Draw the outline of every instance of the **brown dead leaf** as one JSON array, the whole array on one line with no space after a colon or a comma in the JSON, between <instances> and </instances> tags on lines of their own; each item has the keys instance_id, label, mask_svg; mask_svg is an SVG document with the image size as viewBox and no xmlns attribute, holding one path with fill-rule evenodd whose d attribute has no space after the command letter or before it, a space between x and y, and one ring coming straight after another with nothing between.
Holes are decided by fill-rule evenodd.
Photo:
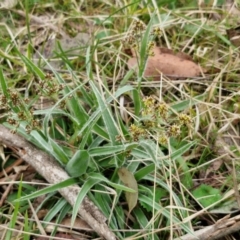
<instances>
[{"instance_id":1,"label":"brown dead leaf","mask_svg":"<svg viewBox=\"0 0 240 240\"><path fill-rule=\"evenodd\" d=\"M165 75L172 79L185 78L198 77L201 73L201 68L195 63L193 61L189 55L183 53L179 53L175 54L172 50L164 48L160 48L155 46L153 50L155 56L150 56L148 57L144 73L144 77L151 77L155 80L159 80L161 74ZM128 69L137 69L138 60L136 56L134 56L128 60Z\"/></svg>"},{"instance_id":2,"label":"brown dead leaf","mask_svg":"<svg viewBox=\"0 0 240 240\"><path fill-rule=\"evenodd\" d=\"M123 167L118 170L118 174L120 179L126 187L128 187L136 191L134 192L136 193L129 192L125 192L125 194L129 210L128 215L133 210L137 203L138 197L138 188L137 181L136 181L134 176L130 171Z\"/></svg>"}]
</instances>

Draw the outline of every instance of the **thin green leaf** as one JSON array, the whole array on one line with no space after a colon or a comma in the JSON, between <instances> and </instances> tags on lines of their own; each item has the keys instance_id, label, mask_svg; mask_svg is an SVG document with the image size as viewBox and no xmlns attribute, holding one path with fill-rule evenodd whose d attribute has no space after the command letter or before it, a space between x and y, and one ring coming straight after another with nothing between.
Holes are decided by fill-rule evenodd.
<instances>
[{"instance_id":1,"label":"thin green leaf","mask_svg":"<svg viewBox=\"0 0 240 240\"><path fill-rule=\"evenodd\" d=\"M52 148L51 155L55 157L61 165L62 164L67 164L69 160L68 156L67 156L62 148L54 141L50 138L49 137L49 141L48 139L49 144Z\"/></svg>"},{"instance_id":2,"label":"thin green leaf","mask_svg":"<svg viewBox=\"0 0 240 240\"><path fill-rule=\"evenodd\" d=\"M130 70L126 73L124 77L120 83L120 86L125 86L130 78L131 78L134 72L134 70L132 69Z\"/></svg>"},{"instance_id":3,"label":"thin green leaf","mask_svg":"<svg viewBox=\"0 0 240 240\"><path fill-rule=\"evenodd\" d=\"M94 126L100 117L101 115L101 108L99 107L91 116L86 123L82 126L80 130L77 134L77 136L81 136L86 129L89 129L89 131L93 131L92 130L97 132L97 131L94 127ZM123 94L130 91L134 89L133 87L128 85L120 88L115 92L114 97L110 96L107 100L107 104L111 103L114 99L116 99ZM83 146L85 145L80 145Z\"/></svg>"},{"instance_id":4,"label":"thin green leaf","mask_svg":"<svg viewBox=\"0 0 240 240\"><path fill-rule=\"evenodd\" d=\"M45 80L45 75L43 71L39 68L30 60L26 57L20 53L19 54L19 55L28 68L32 71L31 72L35 73L39 78L43 80L44 78Z\"/></svg>"},{"instance_id":5,"label":"thin green leaf","mask_svg":"<svg viewBox=\"0 0 240 240\"><path fill-rule=\"evenodd\" d=\"M90 83L90 84L93 91L97 99L97 100L105 125L107 131L110 139L112 143L115 143L116 141L116 137L118 134L118 132L115 121L112 114L109 109L108 103L107 102L103 100L103 97L98 90L95 85L91 80Z\"/></svg>"},{"instance_id":6,"label":"thin green leaf","mask_svg":"<svg viewBox=\"0 0 240 240\"><path fill-rule=\"evenodd\" d=\"M155 170L155 164L153 163L154 164L150 164L140 169L139 171L135 172L134 177L135 175L136 180L138 181L142 179L146 176L151 173Z\"/></svg>"},{"instance_id":7,"label":"thin green leaf","mask_svg":"<svg viewBox=\"0 0 240 240\"><path fill-rule=\"evenodd\" d=\"M24 216L24 232L27 232L25 233L27 233L31 231L29 224L28 212L26 211L25 215ZM23 233L25 234L23 236L23 240L29 240L30 239L30 235L28 234Z\"/></svg>"},{"instance_id":8,"label":"thin green leaf","mask_svg":"<svg viewBox=\"0 0 240 240\"><path fill-rule=\"evenodd\" d=\"M185 100L172 105L171 108L178 112L185 111L183 110L188 109L198 103L204 101L206 97L206 93L203 94L198 96L196 96L196 97Z\"/></svg>"},{"instance_id":9,"label":"thin green leaf","mask_svg":"<svg viewBox=\"0 0 240 240\"><path fill-rule=\"evenodd\" d=\"M9 98L9 93L6 80L3 73L2 68L0 68L0 83L1 89L4 95L8 98Z\"/></svg>"},{"instance_id":10,"label":"thin green leaf","mask_svg":"<svg viewBox=\"0 0 240 240\"><path fill-rule=\"evenodd\" d=\"M6 240L11 239L12 233L11 229L15 229L15 227L18 217L20 204L19 199L21 199L22 187L22 181L20 181L17 195L17 201L15 201L13 202L14 206L14 211L11 218L11 222L10 220L9 225L10 230L7 231L5 238Z\"/></svg>"},{"instance_id":11,"label":"thin green leaf","mask_svg":"<svg viewBox=\"0 0 240 240\"><path fill-rule=\"evenodd\" d=\"M136 221L137 221L142 229L146 229L147 225L149 225L149 221L146 216L146 215L142 210L141 208L135 208L133 211L133 212L135 216Z\"/></svg>"},{"instance_id":12,"label":"thin green leaf","mask_svg":"<svg viewBox=\"0 0 240 240\"><path fill-rule=\"evenodd\" d=\"M139 67L138 78L138 82L142 82L141 81L144 71L148 55L148 51L147 50L149 42L149 38L152 27L152 25L154 17L152 16L150 20L142 38L140 49L140 56Z\"/></svg>"},{"instance_id":13,"label":"thin green leaf","mask_svg":"<svg viewBox=\"0 0 240 240\"><path fill-rule=\"evenodd\" d=\"M70 186L77 183L75 179L71 178L68 179L54 185L50 186L40 190L28 195L15 200L15 202L23 201L28 200L39 197L39 196L50 193L54 191L58 191L58 190L63 188L66 187Z\"/></svg>"},{"instance_id":14,"label":"thin green leaf","mask_svg":"<svg viewBox=\"0 0 240 240\"><path fill-rule=\"evenodd\" d=\"M140 144L140 145L146 152L149 156L151 161L155 162L156 164L157 162L156 152L157 145L150 140L141 140L139 144Z\"/></svg>"},{"instance_id":15,"label":"thin green leaf","mask_svg":"<svg viewBox=\"0 0 240 240\"><path fill-rule=\"evenodd\" d=\"M134 112L136 116L139 116L142 106L142 100L140 95L140 91L135 89L133 91L134 110Z\"/></svg>"},{"instance_id":16,"label":"thin green leaf","mask_svg":"<svg viewBox=\"0 0 240 240\"><path fill-rule=\"evenodd\" d=\"M93 186L99 182L98 179L90 178L88 178L84 183L81 189L81 190L78 195L75 203L73 207L73 209L71 221L71 225L72 227L76 219L78 212L78 210L84 198Z\"/></svg>"},{"instance_id":17,"label":"thin green leaf","mask_svg":"<svg viewBox=\"0 0 240 240\"><path fill-rule=\"evenodd\" d=\"M64 198L60 198L55 204L52 208L49 209L45 217L44 216L44 221L47 222L51 222L58 214L67 203L67 202Z\"/></svg>"},{"instance_id":18,"label":"thin green leaf","mask_svg":"<svg viewBox=\"0 0 240 240\"><path fill-rule=\"evenodd\" d=\"M92 173L88 175L90 176L88 177L94 178L92 179L96 179L100 182L104 182L113 187L116 189L124 191L133 192L134 192L136 191L132 189L123 185L114 183L115 182L112 182L102 175L98 173Z\"/></svg>"},{"instance_id":19,"label":"thin green leaf","mask_svg":"<svg viewBox=\"0 0 240 240\"><path fill-rule=\"evenodd\" d=\"M34 130L30 132L31 139L29 139L33 144L34 142L34 145L50 153L51 151L52 153L52 149L51 147L42 134L42 133L35 130ZM26 130L25 133L26 135Z\"/></svg>"},{"instance_id":20,"label":"thin green leaf","mask_svg":"<svg viewBox=\"0 0 240 240\"><path fill-rule=\"evenodd\" d=\"M191 141L193 142L190 142L186 144L185 144L180 148L176 150L171 151L173 152L171 155L171 159L174 160L181 156L192 147L196 144L196 141Z\"/></svg>"},{"instance_id":21,"label":"thin green leaf","mask_svg":"<svg viewBox=\"0 0 240 240\"><path fill-rule=\"evenodd\" d=\"M137 146L139 145L135 143L129 143L131 144L122 145L108 146L102 147L98 147L92 148L89 150L89 154L93 157L94 156L98 156L107 155L118 154L118 153L127 151L131 150Z\"/></svg>"}]
</instances>

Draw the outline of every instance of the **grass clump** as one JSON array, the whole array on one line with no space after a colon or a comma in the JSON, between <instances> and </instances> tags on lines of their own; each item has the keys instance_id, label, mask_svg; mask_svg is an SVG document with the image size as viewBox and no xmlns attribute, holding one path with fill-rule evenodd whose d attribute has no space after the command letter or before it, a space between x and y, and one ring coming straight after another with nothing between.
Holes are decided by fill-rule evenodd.
<instances>
[{"instance_id":1,"label":"grass clump","mask_svg":"<svg viewBox=\"0 0 240 240\"><path fill-rule=\"evenodd\" d=\"M66 2L52 1L48 3L41 1L37 4L18 3L23 15L14 8L9 10L1 49L0 99L1 113L1 123L22 135L36 146L54 157L69 174L83 187L76 206L72 209L55 191L64 186L65 182L40 190L26 181L23 176L9 194L9 199L1 208L3 218L2 223L7 222L11 228L18 225L17 220L26 218L21 230L33 234L39 233L39 229L34 228L31 212L32 198L46 193L45 200L35 209L36 213L47 210L38 223L43 226L54 219L59 223L69 214L75 220L79 205L86 194L95 203L108 219L109 226L119 239L173 239L193 231L198 225L205 226L207 221L209 225L218 220L218 216L211 216L211 212L222 207L228 199L230 207L237 201L235 193L238 188L238 179L235 174L239 169L238 121L236 116L238 112L238 49L234 48L225 33L229 26L227 22L228 18L215 6L194 6L184 7L181 1L167 1L159 3L153 0L147 3L140 1L127 4L123 1L103 3L92 1L81 3L77 1ZM154 45L159 45L189 54L204 67L207 73L200 78L178 80L170 80L163 75L159 82L144 78L146 61ZM56 14L53 22L61 23L63 27L56 35L64 31L73 38L86 27L77 25L87 23L91 30L87 44L78 48L79 54L75 52L69 57L66 50L61 44L63 34L58 40L59 51L47 56L39 50L50 45L47 38L42 39L43 46L33 41L47 33L40 27L36 30L29 19L22 16L31 13L37 21L46 11L49 15ZM130 190L120 180L118 174L121 168L126 169L137 182L138 202L129 213L124 192ZM130 46L138 57L138 72L127 69L126 64L128 56L124 50ZM24 198L22 209L16 213L20 206L11 207L11 196L16 196L17 189ZM15 161L15 156L9 153L9 159L3 164L2 170ZM45 67L35 61L34 50L41 53L40 57ZM53 30L58 25L50 24L47 34L49 38ZM210 17L209 12L217 14L221 17L221 21ZM53 59L62 65L51 65ZM13 214L14 220L9 220L9 214ZM227 156L227 161L222 160L223 155ZM222 149L226 144L228 151ZM202 218L203 211L208 214ZM6 239L12 237L8 234Z\"/></svg>"}]
</instances>

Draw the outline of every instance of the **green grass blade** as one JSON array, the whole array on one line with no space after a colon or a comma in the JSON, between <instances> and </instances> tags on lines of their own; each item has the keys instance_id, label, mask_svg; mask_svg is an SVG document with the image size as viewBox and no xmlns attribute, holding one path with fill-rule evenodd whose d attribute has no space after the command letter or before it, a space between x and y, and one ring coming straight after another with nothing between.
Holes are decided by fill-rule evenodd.
<instances>
[{"instance_id":1,"label":"green grass blade","mask_svg":"<svg viewBox=\"0 0 240 240\"><path fill-rule=\"evenodd\" d=\"M150 173L154 172L155 168L155 164L153 163L154 164L150 164L142 168L134 174L135 177L137 181L141 180L142 179L149 174L152 174Z\"/></svg>"},{"instance_id":2,"label":"green grass blade","mask_svg":"<svg viewBox=\"0 0 240 240\"><path fill-rule=\"evenodd\" d=\"M55 157L56 161L57 159L58 161L62 166L63 164L66 165L68 163L69 159L67 155L66 155L64 151L56 142L49 138L48 144L49 142L49 144L52 148L51 155Z\"/></svg>"},{"instance_id":3,"label":"green grass blade","mask_svg":"<svg viewBox=\"0 0 240 240\"><path fill-rule=\"evenodd\" d=\"M54 206L50 209L49 210L44 218L45 223L46 222L50 222L54 219L67 203L65 199L64 198L60 198L54 205Z\"/></svg>"},{"instance_id":4,"label":"green grass blade","mask_svg":"<svg viewBox=\"0 0 240 240\"><path fill-rule=\"evenodd\" d=\"M88 178L84 183L81 189L81 190L78 195L75 203L73 207L72 215L71 220L71 226L73 226L76 218L78 214L78 210L84 198L90 190L95 184L99 183L98 179Z\"/></svg>"},{"instance_id":5,"label":"green grass blade","mask_svg":"<svg viewBox=\"0 0 240 240\"><path fill-rule=\"evenodd\" d=\"M9 98L9 94L6 80L4 76L2 68L0 68L0 83L1 89L4 95L8 98Z\"/></svg>"},{"instance_id":6,"label":"green grass blade","mask_svg":"<svg viewBox=\"0 0 240 240\"><path fill-rule=\"evenodd\" d=\"M18 200L21 198L22 188L22 183L20 180L17 196L17 201L14 201L14 211L9 224L9 228L11 229L15 229L15 226L17 222L18 218L20 203ZM12 238L12 231L10 230L8 230L5 237L6 240L11 240Z\"/></svg>"},{"instance_id":7,"label":"green grass blade","mask_svg":"<svg viewBox=\"0 0 240 240\"><path fill-rule=\"evenodd\" d=\"M136 116L139 116L140 112L142 108L142 100L140 95L140 91L136 89L134 89L133 92L134 109L134 112Z\"/></svg>"},{"instance_id":8,"label":"green grass blade","mask_svg":"<svg viewBox=\"0 0 240 240\"><path fill-rule=\"evenodd\" d=\"M24 232L30 232L30 228L31 229L29 225L28 213L27 210L24 216ZM29 240L30 238L30 234L28 234L24 233L23 238L23 240Z\"/></svg>"},{"instance_id":9,"label":"green grass blade","mask_svg":"<svg viewBox=\"0 0 240 240\"><path fill-rule=\"evenodd\" d=\"M93 157L94 156L100 156L105 155L118 154L118 153L127 151L131 150L137 146L139 144L133 143L129 143L131 144L121 145L110 146L102 147L98 147L92 148L89 150L89 154Z\"/></svg>"},{"instance_id":10,"label":"green grass blade","mask_svg":"<svg viewBox=\"0 0 240 240\"><path fill-rule=\"evenodd\" d=\"M110 140L112 144L115 144L116 140L116 136L119 134L118 131L115 120L114 121L113 116L110 110L107 102L103 100L104 98L100 93L93 82L91 81L90 80L90 84L95 95L97 99L98 104L100 109L106 130L109 136Z\"/></svg>"},{"instance_id":11,"label":"green grass blade","mask_svg":"<svg viewBox=\"0 0 240 240\"><path fill-rule=\"evenodd\" d=\"M43 80L44 78L45 80L45 75L43 71L33 63L33 62L23 55L19 53L19 55L23 61L32 73L36 74L39 78Z\"/></svg>"},{"instance_id":12,"label":"green grass blade","mask_svg":"<svg viewBox=\"0 0 240 240\"><path fill-rule=\"evenodd\" d=\"M77 183L77 181L75 179L71 178L68 179L54 185L50 186L40 190L28 195L15 200L16 202L28 200L35 198L39 196L53 192L63 188L66 187L70 186Z\"/></svg>"},{"instance_id":13,"label":"green grass blade","mask_svg":"<svg viewBox=\"0 0 240 240\"><path fill-rule=\"evenodd\" d=\"M142 38L140 49L140 58L139 65L138 78L138 82L140 83L142 79L145 68L146 63L148 56L148 50L147 52L149 42L149 38L152 27L152 25L154 17L152 16L150 20Z\"/></svg>"}]
</instances>

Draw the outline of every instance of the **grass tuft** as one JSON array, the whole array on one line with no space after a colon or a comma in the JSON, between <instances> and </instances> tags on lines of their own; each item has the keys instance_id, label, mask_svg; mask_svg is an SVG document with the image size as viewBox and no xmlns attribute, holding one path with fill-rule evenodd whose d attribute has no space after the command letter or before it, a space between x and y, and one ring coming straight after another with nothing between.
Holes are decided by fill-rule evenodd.
<instances>
[{"instance_id":1,"label":"grass tuft","mask_svg":"<svg viewBox=\"0 0 240 240\"><path fill-rule=\"evenodd\" d=\"M238 30L233 18L223 1L204 1L201 5L190 1L92 1L40 1L20 1L15 7L1 12L0 75L0 122L14 132L19 133L37 147L54 157L70 175L69 180L40 189L30 184L23 171L23 177L16 178L7 199L0 209L2 217L1 224L7 223L8 229L3 239L12 239L13 229L21 229L19 238L30 239L29 235L42 234L48 223L60 224L67 216L71 214L71 228L77 217L78 209L85 196L89 197L108 219L108 224L119 239L175 239L188 233L193 234L195 229L213 224L220 219L219 215L213 215L216 211L222 214L232 213L234 208L239 208L239 111L239 45L235 46L229 35L229 30ZM172 80L162 74L157 82L144 77L147 59L155 45L171 49L175 52L183 52L191 56L203 69L201 77ZM128 200L125 196L136 191L120 181L118 172L122 167L136 180L138 189L138 201L130 213L128 210ZM78 183L82 188L73 209L58 195L57 190ZM3 172L17 160L13 150L7 148L1 150L1 176L5 185L10 184ZM46 210L47 214L37 221L36 228L31 206L41 195L46 195L42 203L33 207L36 213ZM128 48L137 56L138 68L136 72L127 68ZM59 231L56 224L54 230L47 234L53 236ZM34 178L41 179L36 172Z\"/></svg>"}]
</instances>

